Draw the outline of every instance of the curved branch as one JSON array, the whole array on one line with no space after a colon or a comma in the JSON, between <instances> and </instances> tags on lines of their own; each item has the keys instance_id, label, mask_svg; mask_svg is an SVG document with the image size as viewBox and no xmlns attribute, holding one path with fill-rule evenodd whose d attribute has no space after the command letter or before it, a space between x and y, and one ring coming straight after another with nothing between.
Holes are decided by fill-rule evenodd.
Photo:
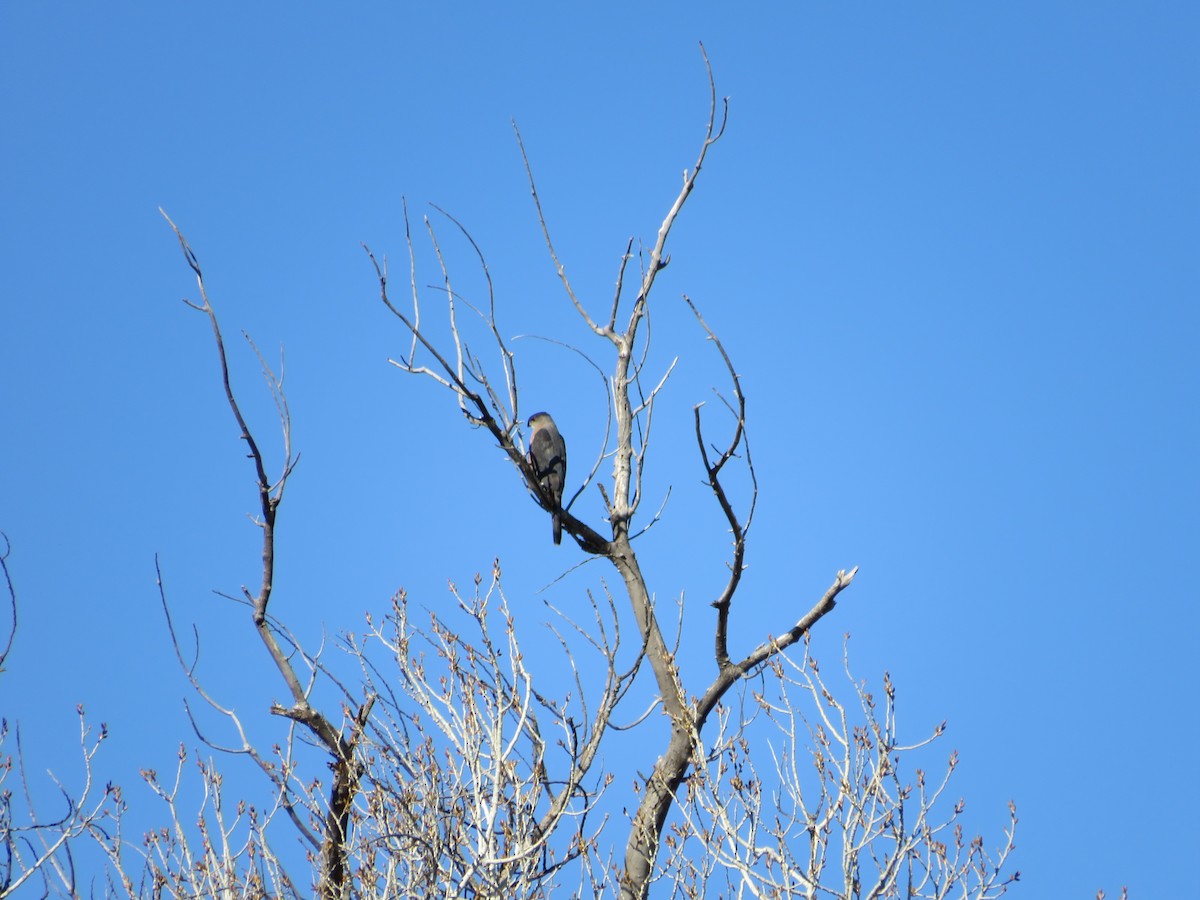
<instances>
[{"instance_id":1,"label":"curved branch","mask_svg":"<svg viewBox=\"0 0 1200 900\"><path fill-rule=\"evenodd\" d=\"M12 648L18 624L18 611L15 587L7 563L8 558L11 551L11 544L5 532L0 532L0 538L3 542L3 549L0 553L0 572L3 576L11 610L11 623L3 648L0 652L0 673L4 672L4 663Z\"/></svg>"},{"instance_id":2,"label":"curved branch","mask_svg":"<svg viewBox=\"0 0 1200 900\"><path fill-rule=\"evenodd\" d=\"M431 204L433 208L452 222L460 231L474 250L487 283L489 306L489 312L485 318L500 352L506 383L509 406L510 424L519 421L517 381L513 353L507 348L497 326L495 310L495 292L489 269L482 251L468 230L451 214L435 204Z\"/></svg>"},{"instance_id":3,"label":"curved branch","mask_svg":"<svg viewBox=\"0 0 1200 900\"><path fill-rule=\"evenodd\" d=\"M710 460L701 427L701 403L694 407L695 433L700 454L710 488L713 492L734 536L733 559L729 565L730 576L722 592L711 604L718 611L715 633L715 656L719 670L731 664L728 652L728 620L731 603L745 568L746 533L752 521L757 499L757 480L746 433L746 398L738 375L722 343L705 321L689 297L684 295L684 299L708 337L716 346L725 364L733 384L737 407L729 407L735 418L734 433L726 450L714 461ZM744 443L746 465L751 480L752 492L745 526L739 521L720 479L722 469Z\"/></svg>"}]
</instances>

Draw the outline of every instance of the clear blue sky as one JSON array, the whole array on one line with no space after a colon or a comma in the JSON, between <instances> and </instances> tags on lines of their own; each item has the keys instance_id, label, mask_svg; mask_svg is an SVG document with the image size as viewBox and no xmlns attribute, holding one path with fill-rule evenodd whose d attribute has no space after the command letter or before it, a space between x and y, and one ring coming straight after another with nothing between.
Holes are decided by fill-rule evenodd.
<instances>
[{"instance_id":1,"label":"clear blue sky","mask_svg":"<svg viewBox=\"0 0 1200 900\"><path fill-rule=\"evenodd\" d=\"M814 644L831 661L850 630L855 670L873 680L890 668L914 736L945 718L963 761L954 790L968 797L968 826L998 840L1008 798L1018 802L1020 897L1086 896L1127 883L1139 898L1177 896L1199 841L1195 714L1197 607L1200 296L1200 17L1192 3L1090 3L734 5L410 4L3 4L0 12L0 515L21 600L21 631L0 685L0 714L21 720L27 757L72 779L75 703L113 729L102 776L136 788L138 767L170 768L179 740L192 744L153 580L159 553L177 617L201 628L206 682L274 741L265 706L284 692L242 614L212 596L258 578L252 474L222 398L207 324L178 300L196 289L157 206L169 211L198 252L235 358L234 375L267 447L274 423L240 328L272 355L284 344L300 464L284 507L275 611L308 640L361 625L401 584L431 606L499 555L513 602L546 618L535 591L580 558L574 546L552 547L548 525L484 435L469 433L445 395L385 364L406 345L382 308L360 240L403 263L402 194L419 216L432 200L467 224L488 257L508 335L542 334L589 346L545 256L509 120L520 124L562 257L594 309L605 305L626 238L651 240L701 137L708 96L696 40L705 40L731 121L678 228L656 301L656 361L681 360L661 407L661 443L647 475L650 495L676 490L641 552L660 599L684 594L694 615L685 642L698 678L711 674L710 600L723 574L724 536L691 446L690 409L723 374L677 297L687 291L721 335L745 379L761 494L734 640L745 645L789 625L844 567L862 572ZM527 408L554 411L580 469L600 437L602 401L593 372L550 345L520 341ZM568 608L602 576L593 566L546 594ZM459 246L463 289L479 295ZM595 499L576 508L599 523Z\"/></svg>"}]
</instances>

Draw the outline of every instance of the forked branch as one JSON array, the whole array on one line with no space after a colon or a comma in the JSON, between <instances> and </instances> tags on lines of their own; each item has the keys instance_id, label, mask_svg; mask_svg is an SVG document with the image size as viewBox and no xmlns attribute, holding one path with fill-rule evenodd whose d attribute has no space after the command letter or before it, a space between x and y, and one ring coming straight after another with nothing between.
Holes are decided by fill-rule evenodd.
<instances>
[{"instance_id":1,"label":"forked branch","mask_svg":"<svg viewBox=\"0 0 1200 900\"><path fill-rule=\"evenodd\" d=\"M636 327L637 320L644 314L646 301L659 271L668 265L669 257L665 252L667 238L677 217L694 188L710 147L722 137L728 120L728 97L722 99L722 109L719 124L717 120L718 103L714 74L702 41L699 45L704 61L710 87L710 108L705 137L697 159L690 173L685 170L682 188L659 228L656 241L644 271L640 289L627 330L631 335Z\"/></svg>"},{"instance_id":2,"label":"forked branch","mask_svg":"<svg viewBox=\"0 0 1200 900\"><path fill-rule=\"evenodd\" d=\"M691 299L684 294L684 299L711 341L716 345L732 381L736 406L725 402L735 419L734 433L727 448L714 459L710 458L701 425L701 403L694 408L695 432L699 451L709 485L733 534L733 557L729 565L730 575L722 592L711 604L718 610L715 634L715 653L718 669L723 669L731 665L728 649L728 620L731 603L745 569L746 534L752 522L757 500L758 485L746 431L746 400L739 377L722 343L705 321ZM739 519L730 501L720 477L724 466L737 454L739 447L743 447L746 469L751 482L751 495L744 525Z\"/></svg>"},{"instance_id":3,"label":"forked branch","mask_svg":"<svg viewBox=\"0 0 1200 900\"><path fill-rule=\"evenodd\" d=\"M275 558L275 525L284 490L299 458L292 453L290 414L283 386L283 374L276 376L252 342L279 415L283 434L284 462L280 476L273 482L268 478L264 456L246 420L232 387L224 342L216 313L208 298L199 261L176 224L160 209L180 244L187 263L196 276L201 302L183 301L190 307L204 313L209 320L218 352L222 382L226 399L249 450L256 474L261 516L256 523L262 530L262 578L257 596L242 588L252 608L255 627L291 694L291 708L276 707L271 710L303 725L333 757L334 780L322 837L323 868L319 888L322 897L342 897L346 884L346 826L362 768L353 751L374 701L371 697L362 703L352 721L349 735L342 733L327 717L308 702L310 686L302 684L287 653L282 649L267 612L273 589ZM279 781L251 748L235 715L218 704L199 687L193 665L185 664L172 628L172 636L180 662L193 685L212 706L236 723L243 745L233 752L248 752L278 786Z\"/></svg>"},{"instance_id":4,"label":"forked branch","mask_svg":"<svg viewBox=\"0 0 1200 900\"><path fill-rule=\"evenodd\" d=\"M364 245L365 250L374 267L379 284L381 301L412 335L414 343L428 352L437 364L433 367L417 364L414 353L392 364L407 372L428 377L455 394L463 414L471 424L485 428L521 474L526 484L545 509L554 509L555 502L548 489L542 485L519 443L517 376L514 358L502 339L495 317L491 281L483 255L475 241L458 221L446 215L465 235L476 253L488 283L490 312L484 317L500 354L505 374L507 405L494 402L497 395L481 365L467 352L454 308L457 295L450 285L448 271L441 261L449 312L450 339L456 349L453 362L442 353L421 326L420 299L415 287L417 277L412 276L413 291L411 315L400 309L389 296L386 260L382 262ZM561 516L564 529L573 535L585 551L598 554L607 554L608 540L564 509ZM405 209L406 231L411 263L415 270L415 259ZM483 386L482 392L475 390L467 381L469 367L471 377ZM435 238L435 250L442 259Z\"/></svg>"}]
</instances>

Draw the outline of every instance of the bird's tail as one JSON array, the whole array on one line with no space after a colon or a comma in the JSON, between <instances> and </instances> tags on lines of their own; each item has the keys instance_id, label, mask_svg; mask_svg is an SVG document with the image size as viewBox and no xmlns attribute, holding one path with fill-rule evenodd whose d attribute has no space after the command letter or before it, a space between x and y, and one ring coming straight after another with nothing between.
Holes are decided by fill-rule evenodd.
<instances>
[{"instance_id":1,"label":"bird's tail","mask_svg":"<svg viewBox=\"0 0 1200 900\"><path fill-rule=\"evenodd\" d=\"M562 529L561 524L561 518L559 514L555 513L552 518L553 526L553 540L556 545L561 544L561 533Z\"/></svg>"}]
</instances>

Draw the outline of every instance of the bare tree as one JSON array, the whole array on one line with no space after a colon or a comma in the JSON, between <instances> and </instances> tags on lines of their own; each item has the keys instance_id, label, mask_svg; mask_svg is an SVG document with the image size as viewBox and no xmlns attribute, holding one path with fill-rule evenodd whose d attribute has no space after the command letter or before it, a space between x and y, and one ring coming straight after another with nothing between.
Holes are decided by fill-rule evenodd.
<instances>
[{"instance_id":1,"label":"bare tree","mask_svg":"<svg viewBox=\"0 0 1200 900\"><path fill-rule=\"evenodd\" d=\"M748 647L730 647L729 626L741 584L758 491L741 377L725 347L687 295L699 337L713 344L727 380L725 440L714 444L700 403L693 410L697 454L711 498L733 538L726 578L711 591L714 676L686 680L668 635L698 610L680 608L666 620L634 551L637 537L660 520L661 511L640 518L656 408L675 362L651 372L649 331L655 280L669 264L668 239L728 118L705 55L710 108L697 155L650 245L635 253L631 238L619 257L614 294L600 311L577 292L556 249L520 133L516 133L537 217L554 269L582 330L608 352L605 436L590 469L561 506L528 458L516 356L499 325L496 294L483 252L462 224L438 209L477 258L487 301L474 306L454 285L441 237L428 216L423 220L440 273L446 325L430 327L407 207L408 299L392 299L387 264L368 249L384 304L402 326L406 350L392 364L449 392L462 417L499 446L532 496L591 558L607 561L621 577L617 596L605 584L547 625L523 622L509 608L498 561L466 591L452 585L453 609L424 613L401 589L385 615L368 617L364 631L310 653L272 609L277 516L296 463L282 364L277 375L254 345L281 426L280 461L274 478L232 386L224 339L197 257L178 227L168 219L197 282L200 302L184 301L207 317L217 350L222 389L256 475L262 563L258 589L222 596L244 606L289 699L269 708L284 724L284 736L268 751L254 745L234 707L209 693L198 673L198 653L183 651L159 572L159 593L179 662L192 688L229 737L221 739L188 707L203 754L181 748L173 777L141 773L165 810L168 825L140 836L127 834L126 797L110 784L97 806L76 802L64 825L41 832L41 856L25 854L7 872L34 872L64 857L75 838L87 833L108 859L107 891L122 896L328 897L545 897L554 891L641 898L651 891L694 897L716 888L740 896L993 898L1018 877L1002 874L1014 845L1015 811L999 850L962 836L960 804L942 805L955 757L936 780L901 764L931 740L901 743L892 684L885 676L883 706L857 681L849 703L823 681L806 639L858 572L842 569L809 608L800 607ZM613 797L621 784L602 762L602 749L623 730L637 730L644 750L632 800ZM269 799L258 805L226 800L218 756L247 758L265 778ZM532 628L548 629L560 651L554 678L536 680L521 652ZM635 685L648 680L654 702L627 723L616 722ZM594 485L604 514L591 522L573 504ZM467 318L482 325L493 366L472 349ZM193 768L201 796L199 811L189 810L181 790ZM17 843L6 796L0 810L5 848ZM45 892L75 893L70 873L61 868ZM628 832L615 839L618 806L628 808Z\"/></svg>"},{"instance_id":2,"label":"bare tree","mask_svg":"<svg viewBox=\"0 0 1200 900\"><path fill-rule=\"evenodd\" d=\"M319 830L305 832L320 852L322 865L318 888L321 896L338 897L344 893L347 878L346 857L350 812L363 766L354 752L375 699L369 696L343 709L339 726L309 701L319 664L302 653L298 655L309 670L304 681L293 663L294 656L280 642L290 637L267 616L274 583L276 516L297 460L291 445L291 419L285 393L282 366L278 377L246 336L261 364L264 377L275 403L282 431L283 457L280 473L274 480L268 475L263 453L248 425L232 388L222 332L207 294L200 265L189 244L174 223L163 213L179 241L185 257L196 278L201 303L185 302L208 317L213 332L225 396L254 466L261 514L256 523L262 531L262 578L256 594L243 587L243 600L250 609L254 626L291 695L291 705L274 704L270 711L302 727L330 756L333 776ZM292 810L286 758L280 767L263 759L249 743L235 713L209 697L192 673L193 667L179 659L203 699L234 724L242 745L227 750L251 757L276 785L283 809Z\"/></svg>"},{"instance_id":3,"label":"bare tree","mask_svg":"<svg viewBox=\"0 0 1200 900\"><path fill-rule=\"evenodd\" d=\"M607 560L619 573L656 687L657 701L669 723L669 733L642 791L624 854L621 895L634 898L646 895L669 810L692 765L699 738L712 712L731 689L802 637L835 606L838 594L851 583L858 569L838 571L829 588L812 607L780 627L777 639L764 635L760 644L734 656L728 645L728 621L745 566L746 539L753 519L757 487L747 436L746 399L739 376L718 337L709 328L690 299L685 298L705 334L719 352L730 377L732 433L723 449L711 447L703 432L700 405L695 408L696 439L707 482L734 538L727 582L713 593L716 677L706 685L685 686L633 545L635 517L643 499L643 476L649 455L655 405L670 368L653 385L646 377L647 324L657 275L670 263L667 245L672 228L694 189L711 147L721 139L727 119L728 101L719 101L712 72L705 54L710 93L709 115L698 155L661 224L652 247L639 255L641 269L635 287L626 291L627 266L634 257L632 238L621 255L614 293L605 318L594 316L575 289L555 248L523 143L517 134L540 226L551 258L567 298L590 333L610 347L614 359L608 376L615 429L576 497L595 479L600 459L613 458L613 473L609 485L596 481L607 513L603 532L565 510L562 523L584 551ZM414 273L410 311L402 311L388 294L388 273L373 255L383 301L412 336L408 354L393 363L408 372L428 377L454 394L460 409L471 424L484 427L502 448L546 510L555 511L554 499L543 489L529 463L521 442L516 362L500 335L490 277L487 319L503 370L503 387L466 348L458 318L460 301L443 261L442 272L449 315L449 348L439 349L421 324L420 298ZM745 466L753 488L743 510L737 511L722 479L727 465L735 461ZM425 220L440 261L444 258L431 225ZM427 365L417 359L421 351L433 358ZM409 261L415 259L409 230Z\"/></svg>"}]
</instances>

